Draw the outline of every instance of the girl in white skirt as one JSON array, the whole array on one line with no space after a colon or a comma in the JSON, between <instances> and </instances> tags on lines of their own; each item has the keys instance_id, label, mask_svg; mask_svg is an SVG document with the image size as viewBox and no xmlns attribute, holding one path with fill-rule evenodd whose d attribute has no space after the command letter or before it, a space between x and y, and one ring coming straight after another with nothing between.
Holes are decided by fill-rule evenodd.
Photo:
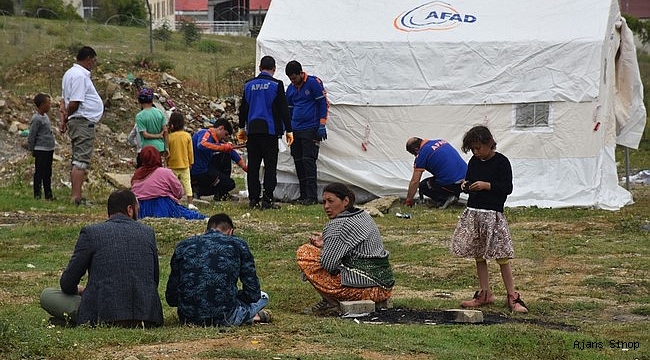
<instances>
[{"instance_id":1,"label":"girl in white skirt","mask_svg":"<svg viewBox=\"0 0 650 360\"><path fill-rule=\"evenodd\" d=\"M507 157L495 151L496 143L489 129L484 126L474 126L463 137L462 151L466 153L471 150L473 155L469 162L466 176L461 185L461 190L469 194L467 205L457 225L452 238L451 253L461 257L470 257L475 259L480 289L475 292L473 299L461 303L461 307L478 307L494 303L494 297L490 289L487 259L495 259L500 266L501 273L507 293L506 305L514 312L525 313L529 311L515 288L511 269L510 260L514 255L511 237L506 219L503 213L506 198L512 191L512 169Z\"/></svg>"}]
</instances>

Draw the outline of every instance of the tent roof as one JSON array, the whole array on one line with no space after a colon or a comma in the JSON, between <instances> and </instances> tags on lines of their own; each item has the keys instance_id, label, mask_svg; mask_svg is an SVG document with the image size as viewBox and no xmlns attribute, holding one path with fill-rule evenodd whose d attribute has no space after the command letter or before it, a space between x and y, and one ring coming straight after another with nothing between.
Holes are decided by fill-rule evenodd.
<instances>
[{"instance_id":1,"label":"tent roof","mask_svg":"<svg viewBox=\"0 0 650 360\"><path fill-rule=\"evenodd\" d=\"M332 104L377 105L467 104L530 102L537 101L590 101L597 98L603 48L614 14L618 14L618 3L614 0L576 0L571 2L556 0L523 0L515 2L468 0L454 2L405 0L353 0L347 1L283 0L272 2L258 38L258 57L267 54L276 57L279 68L290 60L299 60L307 72L316 74L325 81ZM414 76L412 68L420 70ZM322 58L333 59L323 63Z\"/></svg>"}]
</instances>

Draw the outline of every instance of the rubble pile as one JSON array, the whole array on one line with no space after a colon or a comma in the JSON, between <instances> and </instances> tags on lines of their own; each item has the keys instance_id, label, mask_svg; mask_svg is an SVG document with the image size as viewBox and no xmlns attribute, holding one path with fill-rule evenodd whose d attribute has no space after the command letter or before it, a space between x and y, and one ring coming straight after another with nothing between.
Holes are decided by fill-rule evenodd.
<instances>
[{"instance_id":1,"label":"rubble pile","mask_svg":"<svg viewBox=\"0 0 650 360\"><path fill-rule=\"evenodd\" d=\"M186 116L186 130L191 133L202 127L209 127L217 118L225 118L231 121L236 132L238 128L237 123L238 96L233 96L222 99L211 98L184 88L183 82L170 74L131 66L117 67L113 65L110 72L104 72L101 64L92 73L93 81L105 105L104 117L96 129L95 152L87 179L90 187L107 181L103 178L103 172L132 172L136 150L127 143L127 137L135 122L135 115L140 109L137 99L137 85L155 89L155 105L168 113L175 108ZM17 173L24 184L29 184L33 176L33 161L31 155L25 148L30 120L35 110L32 101L35 93L21 96L0 87L0 182L5 183L15 180ZM53 106L49 114L57 143L53 168L53 187L64 186L69 186L69 176L71 151L69 138L58 131L59 119L60 82L64 72L74 63L74 56L62 50L54 50L41 56L45 59L58 59L45 66L35 60L5 71L4 84L10 83L9 88L20 88L20 84L33 82L39 79L48 79L51 84L42 92L51 93ZM241 72L241 84L251 73Z\"/></svg>"}]
</instances>

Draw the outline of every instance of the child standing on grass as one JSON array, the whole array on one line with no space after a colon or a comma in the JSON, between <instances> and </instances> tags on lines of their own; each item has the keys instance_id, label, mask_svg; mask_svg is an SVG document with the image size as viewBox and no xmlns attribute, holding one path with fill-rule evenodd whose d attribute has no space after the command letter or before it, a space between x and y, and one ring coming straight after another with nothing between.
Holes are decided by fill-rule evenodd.
<instances>
[{"instance_id":1,"label":"child standing on grass","mask_svg":"<svg viewBox=\"0 0 650 360\"><path fill-rule=\"evenodd\" d=\"M507 157L495 151L496 143L489 129L484 126L474 126L464 136L461 150L465 153L471 150L473 155L469 162L465 179L461 184L461 190L470 194L467 205L454 231L451 244L451 253L461 257L471 257L475 259L480 289L475 292L473 299L461 303L461 307L478 307L494 303L494 297L490 289L487 259L495 259L500 266L500 271L507 293L506 303L512 312L525 313L529 311L515 288L511 269L510 260L514 255L512 241L507 222L503 213L505 200L512 191L512 168Z\"/></svg>"},{"instance_id":2,"label":"child standing on grass","mask_svg":"<svg viewBox=\"0 0 650 360\"><path fill-rule=\"evenodd\" d=\"M30 127L28 139L28 147L35 159L35 170L33 180L33 191L35 199L41 199L41 186L42 186L45 198L50 201L54 199L51 186L52 168L53 157L55 146L55 141L51 126L50 120L47 114L51 107L51 98L48 94L39 93L34 98L34 103L37 109L30 122Z\"/></svg>"},{"instance_id":3,"label":"child standing on grass","mask_svg":"<svg viewBox=\"0 0 650 360\"><path fill-rule=\"evenodd\" d=\"M167 165L178 178L181 183L188 202L188 208L194 210L199 210L193 203L193 194L191 185L190 168L194 162L193 149L192 140L190 134L184 131L184 117L182 113L175 111L170 115L170 128L171 132L168 137L169 156L167 161Z\"/></svg>"}]
</instances>

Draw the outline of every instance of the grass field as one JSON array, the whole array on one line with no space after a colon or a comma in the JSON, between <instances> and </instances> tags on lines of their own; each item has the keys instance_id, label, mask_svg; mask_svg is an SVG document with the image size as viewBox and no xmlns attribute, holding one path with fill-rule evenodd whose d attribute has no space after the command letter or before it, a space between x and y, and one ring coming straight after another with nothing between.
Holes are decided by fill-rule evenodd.
<instances>
[{"instance_id":1,"label":"grass field","mask_svg":"<svg viewBox=\"0 0 650 360\"><path fill-rule=\"evenodd\" d=\"M144 65L148 68L168 71L183 79L183 86L204 95L222 97L241 93L241 71L246 74L244 79L253 75L255 67L255 39L249 37L229 36L203 35L198 44L187 45L180 34L174 33L169 41L155 41L153 56L149 50L149 34L146 28L125 27L53 20L43 20L19 17L0 17L0 37L3 55L0 59L0 69L6 69L18 64L39 61L38 66L49 67L61 59L38 58L39 53L52 49L69 49L74 55L81 45L91 45L98 53L98 71L102 73L119 72L129 68ZM27 94L48 89L50 93L56 94L60 92L60 75L16 83L12 81L12 74L5 73L0 79L0 86L13 91L18 94Z\"/></svg>"},{"instance_id":2,"label":"grass field","mask_svg":"<svg viewBox=\"0 0 650 360\"><path fill-rule=\"evenodd\" d=\"M320 231L327 219L319 205L304 207L285 204L280 211L250 211L244 203L198 204L206 215L224 211L233 217L239 235L248 242L256 258L262 288L270 294L274 323L230 329L178 327L175 309L163 304L165 327L148 330L103 328L61 328L47 325L48 315L38 306L41 289L57 285L60 274L67 263L81 226L105 220L105 203L100 201L91 207L73 207L66 202L68 189L55 188L59 201L47 202L32 200L29 183L19 176L0 185L0 358L5 359L146 359L335 359L348 360L371 359L650 359L650 186L632 187L635 203L618 210L512 208L505 211L515 243L513 270L516 284L531 312L525 315L510 315L503 304L504 292L496 264L490 264L490 279L498 301L483 311L525 321L494 325L372 324L337 318L318 318L300 314L302 309L320 300L309 284L300 281L294 253L312 231ZM449 256L449 240L463 207L438 210L415 206L410 220L393 216L399 207L377 220L397 278L393 302L396 309L441 310L458 307L460 301L470 298L478 285L473 261ZM0 18L0 37L2 45L1 69L34 59L34 49L67 48L91 41L105 54L101 65L108 69L147 58L148 45L141 29L119 28L76 23ZM228 93L228 72L241 67L254 68L254 39L217 37L212 39L230 49L218 54L204 53L184 46L178 38L168 43L156 43L155 64L173 63L176 76L188 79L197 92ZM160 294L163 299L169 268L169 261L177 241L204 231L205 223L172 219L144 219L156 232L161 268ZM646 138L639 149L630 152L632 170L650 169L650 141ZM53 79L42 79L42 83L14 84L5 74L0 85L22 95L48 85ZM111 188L92 188L94 199L105 199ZM650 78L650 61L646 58L641 71ZM622 149L618 149L616 159L622 159Z\"/></svg>"},{"instance_id":3,"label":"grass field","mask_svg":"<svg viewBox=\"0 0 650 360\"><path fill-rule=\"evenodd\" d=\"M311 231L320 230L326 219L320 206L301 207L285 204L280 211L249 211L244 202L201 206L204 213L227 212L235 219L238 234L248 241L256 258L262 288L272 296L269 308L274 314L273 324L231 329L206 329L178 326L175 310L163 303L166 326L155 330L93 329L65 329L48 326L46 313L39 307L38 299L41 289L56 284L73 248L80 226L105 219L105 203L88 208L75 208L64 202L45 203L31 199L19 184L0 188L0 306L0 357L8 359L122 359L132 354L139 359L189 358L193 356L216 359L489 359L518 358L543 359L650 359L650 335L646 330L650 324L650 274L649 187L633 188L636 203L616 212L584 209L508 209L506 213L515 241L516 257L513 266L516 283L530 309L530 314L512 316L529 322L482 326L472 325L366 324L347 319L313 317L300 314L301 310L319 300L308 284L300 281L295 263L295 249L306 240ZM395 307L425 310L443 310L457 307L460 301L472 296L477 283L473 261L451 257L448 251L449 240L462 207L440 210L417 207L411 210L412 219L397 219L393 213L377 220L396 272ZM159 291L162 298L169 270L169 260L176 243L188 236L204 231L204 222L173 219L144 219L157 231L162 277ZM511 316L501 302L504 292L496 264L490 266L491 283L499 301L483 311ZM583 343L601 344L602 348L581 348ZM610 341L625 343L627 348L610 347ZM561 330L544 324L566 325Z\"/></svg>"}]
</instances>

